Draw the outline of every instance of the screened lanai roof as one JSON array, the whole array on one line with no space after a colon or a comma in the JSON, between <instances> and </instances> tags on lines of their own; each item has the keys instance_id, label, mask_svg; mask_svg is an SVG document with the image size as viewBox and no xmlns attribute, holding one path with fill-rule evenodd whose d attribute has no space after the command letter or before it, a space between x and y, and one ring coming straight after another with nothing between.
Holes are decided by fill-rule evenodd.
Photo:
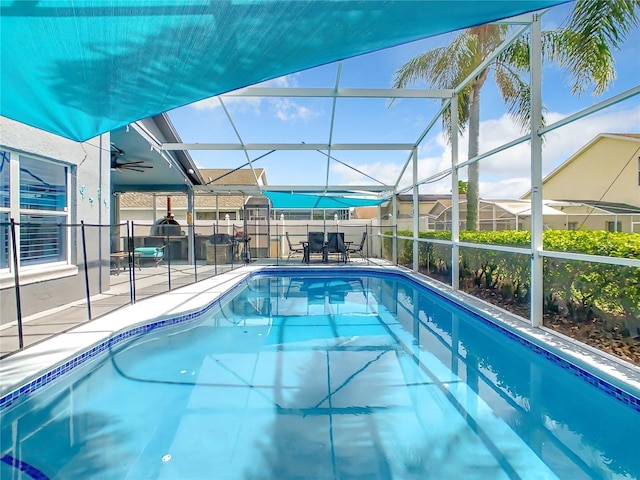
<instances>
[{"instance_id":1,"label":"screened lanai roof","mask_svg":"<svg viewBox=\"0 0 640 480\"><path fill-rule=\"evenodd\" d=\"M471 1L465 0L428 0L384 2L362 0L334 2L315 1L105 0L53 0L25 1L1 0L0 27L1 115L55 134L81 141L186 104L279 76L391 46L560 4L568 0Z\"/></svg>"}]
</instances>

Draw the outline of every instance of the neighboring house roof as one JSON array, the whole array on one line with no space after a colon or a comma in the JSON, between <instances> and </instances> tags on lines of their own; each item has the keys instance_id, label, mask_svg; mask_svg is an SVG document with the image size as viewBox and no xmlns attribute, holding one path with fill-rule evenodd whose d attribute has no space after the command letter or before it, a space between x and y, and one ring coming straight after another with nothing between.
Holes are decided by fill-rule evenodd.
<instances>
[{"instance_id":1,"label":"neighboring house roof","mask_svg":"<svg viewBox=\"0 0 640 480\"><path fill-rule=\"evenodd\" d=\"M120 194L120 209L153 209L153 195L147 193L128 192ZM244 205L244 197L240 196L233 196L219 195L217 198L217 205L219 209L242 209ZM196 210L203 210L201 209L214 210L216 207L216 195L197 195L194 197ZM187 197L184 195L170 195L173 210L178 209L182 210L187 208ZM166 208L166 196L156 195L156 209L163 212Z\"/></svg>"},{"instance_id":2,"label":"neighboring house roof","mask_svg":"<svg viewBox=\"0 0 640 480\"><path fill-rule=\"evenodd\" d=\"M555 202L551 201L547 202L551 205L555 203L565 202L572 205L578 204L582 204L592 208L596 208L612 214L640 214L640 207L635 206L623 203L609 202L589 200L559 200Z\"/></svg>"},{"instance_id":3,"label":"neighboring house roof","mask_svg":"<svg viewBox=\"0 0 640 480\"><path fill-rule=\"evenodd\" d=\"M543 179L543 184L556 175L565 168L572 162L578 158L587 150L603 138L608 138L621 139L640 143L640 134L632 133L603 133L598 135L580 149L546 176ZM527 190L520 198L525 199L531 195L531 190Z\"/></svg>"},{"instance_id":4,"label":"neighboring house roof","mask_svg":"<svg viewBox=\"0 0 640 480\"><path fill-rule=\"evenodd\" d=\"M256 175L260 186L266 184L266 171L262 168L256 168L255 175L251 169L200 169L199 172L207 184L211 180L211 185L256 185ZM211 210L216 208L223 209L242 209L245 202L245 197L236 195L222 195L200 194L195 196L195 208ZM153 205L153 195L147 193L128 192L120 194L120 209L151 209ZM187 195L176 195L170 195L172 199L172 209L187 209ZM156 209L165 210L165 204L163 200L166 196L156 196Z\"/></svg>"},{"instance_id":5,"label":"neighboring house roof","mask_svg":"<svg viewBox=\"0 0 640 480\"><path fill-rule=\"evenodd\" d=\"M515 216L524 216L526 217L531 215L531 204L529 200L498 200L494 201L490 200L481 200L481 202L490 205L494 205L508 213ZM543 216L552 215L566 215L566 214L554 208L545 202L543 205Z\"/></svg>"},{"instance_id":6,"label":"neighboring house roof","mask_svg":"<svg viewBox=\"0 0 640 480\"><path fill-rule=\"evenodd\" d=\"M481 210L486 207L491 207L495 206L510 215L527 217L531 215L531 211L530 200L526 199L525 200L509 199L480 199L479 201ZM443 212L449 210L452 205L451 199L444 199L437 202L432 209L430 213L435 216L439 216ZM544 201L543 208L543 215L567 215L551 205L554 202ZM460 212L466 212L466 199L460 199Z\"/></svg>"},{"instance_id":7,"label":"neighboring house roof","mask_svg":"<svg viewBox=\"0 0 640 480\"><path fill-rule=\"evenodd\" d=\"M251 169L246 168L237 170L227 169L200 169L200 172L205 181L205 184L214 185L267 185L266 174L265 170L262 168L255 168L255 176ZM256 183L256 176L258 180Z\"/></svg>"},{"instance_id":8,"label":"neighboring house roof","mask_svg":"<svg viewBox=\"0 0 640 480\"><path fill-rule=\"evenodd\" d=\"M378 214L378 207L356 207L353 214L352 218L359 219L368 219L377 218Z\"/></svg>"},{"instance_id":9,"label":"neighboring house roof","mask_svg":"<svg viewBox=\"0 0 640 480\"><path fill-rule=\"evenodd\" d=\"M420 202L434 202L438 200L445 199L450 199L452 195L448 194L419 194L418 198ZM397 200L403 202L413 202L413 194L401 194L397 196Z\"/></svg>"}]
</instances>

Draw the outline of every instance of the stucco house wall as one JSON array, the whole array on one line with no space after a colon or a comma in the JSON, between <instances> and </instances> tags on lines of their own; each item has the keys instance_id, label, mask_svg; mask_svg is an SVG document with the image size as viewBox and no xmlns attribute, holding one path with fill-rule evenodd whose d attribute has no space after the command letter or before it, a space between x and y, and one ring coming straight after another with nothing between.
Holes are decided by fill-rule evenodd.
<instances>
[{"instance_id":1,"label":"stucco house wall","mask_svg":"<svg viewBox=\"0 0 640 480\"><path fill-rule=\"evenodd\" d=\"M638 151L640 144L640 134L601 134L594 139L547 176L543 181L543 198L558 200L588 200L621 203L640 207L640 163ZM529 192L522 198L530 198Z\"/></svg>"},{"instance_id":2,"label":"stucco house wall","mask_svg":"<svg viewBox=\"0 0 640 480\"><path fill-rule=\"evenodd\" d=\"M110 196L110 138L108 133L81 143L66 139L0 116L0 149L9 153L11 168L11 184L19 183L18 161L22 156L68 166L67 203L69 212L67 223L76 225L83 221L88 225L109 224ZM19 267L22 315L26 316L84 298L85 294L84 267L82 263L81 228L72 226L69 230L68 252L66 261ZM86 226L88 267L91 295L109 290L109 236L107 230ZM0 269L0 316L2 323L17 319L13 268L10 261L10 268ZM12 186L12 202L10 216L20 221L19 196L16 189Z\"/></svg>"}]
</instances>

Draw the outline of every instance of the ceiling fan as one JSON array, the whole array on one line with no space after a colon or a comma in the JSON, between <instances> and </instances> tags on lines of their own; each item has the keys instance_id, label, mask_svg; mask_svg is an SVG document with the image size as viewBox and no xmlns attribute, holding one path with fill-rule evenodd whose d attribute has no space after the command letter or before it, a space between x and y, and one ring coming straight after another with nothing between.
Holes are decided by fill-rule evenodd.
<instances>
[{"instance_id":1,"label":"ceiling fan","mask_svg":"<svg viewBox=\"0 0 640 480\"><path fill-rule=\"evenodd\" d=\"M121 172L127 170L139 172L144 173L145 169L150 169L154 166L144 165L143 166L144 160L130 161L122 161L118 158L123 156L125 152L117 147L112 142L110 151L111 159L111 163L110 168L117 171Z\"/></svg>"}]
</instances>

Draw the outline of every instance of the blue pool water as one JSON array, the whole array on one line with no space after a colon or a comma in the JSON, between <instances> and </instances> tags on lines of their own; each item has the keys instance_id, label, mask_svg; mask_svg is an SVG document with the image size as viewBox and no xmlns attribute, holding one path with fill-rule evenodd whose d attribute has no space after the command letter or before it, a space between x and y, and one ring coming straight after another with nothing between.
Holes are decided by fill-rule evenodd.
<instances>
[{"instance_id":1,"label":"blue pool water","mask_svg":"<svg viewBox=\"0 0 640 480\"><path fill-rule=\"evenodd\" d=\"M136 337L50 385L2 413L0 473L1 479L431 479L581 479L640 478L640 455L636 452L640 429L640 413L493 328L483 321L406 278L377 274L356 276L336 272L295 277L276 274L254 276L220 301L204 318Z\"/></svg>"}]
</instances>

